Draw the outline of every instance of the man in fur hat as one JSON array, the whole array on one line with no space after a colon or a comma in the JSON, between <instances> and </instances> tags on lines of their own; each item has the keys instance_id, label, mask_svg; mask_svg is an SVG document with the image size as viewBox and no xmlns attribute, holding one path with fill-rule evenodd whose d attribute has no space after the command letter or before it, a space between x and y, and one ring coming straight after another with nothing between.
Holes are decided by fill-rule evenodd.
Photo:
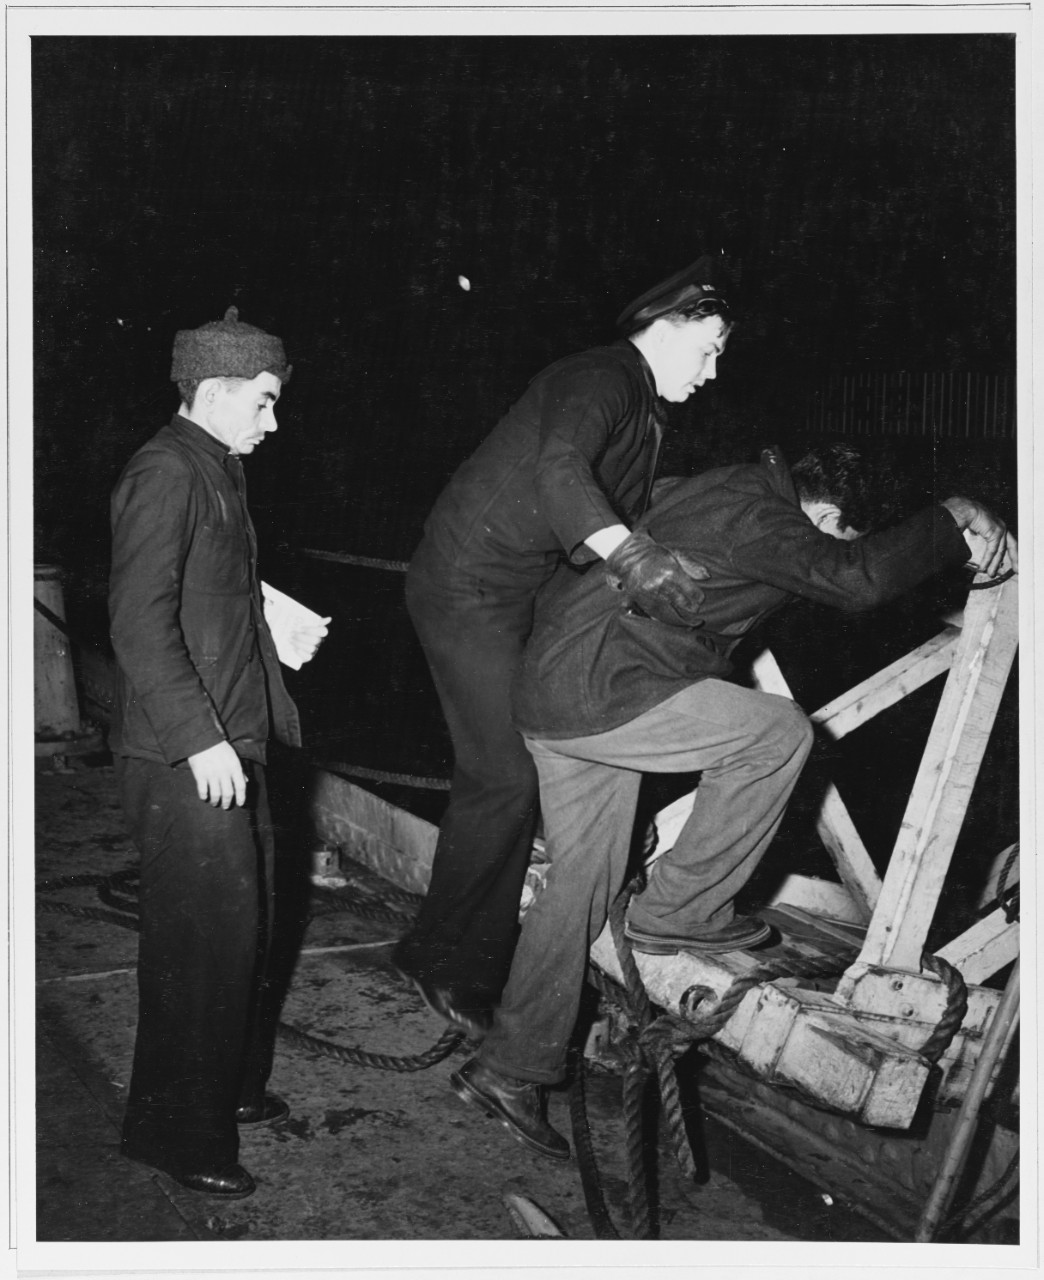
<instances>
[{"instance_id":1,"label":"man in fur hat","mask_svg":"<svg viewBox=\"0 0 1044 1280\"><path fill-rule=\"evenodd\" d=\"M256 536L248 513L241 457L250 454L276 426L275 405L291 372L281 340L241 321L233 306L222 319L176 335L171 376L180 393L180 411L130 459L112 494L111 636L117 663L117 698L111 742L126 821L141 856L138 1030L121 1150L129 1157L163 1171L190 1190L233 1199L252 1194L255 1181L238 1163L238 1125L275 1122L289 1113L285 1102L266 1092L275 1018L264 1014L265 968L272 914L273 841L264 770L268 737L299 747L299 717L282 681L276 649L263 612L256 563ZM298 659L311 658L326 628L318 626L293 640Z\"/></svg>"}]
</instances>

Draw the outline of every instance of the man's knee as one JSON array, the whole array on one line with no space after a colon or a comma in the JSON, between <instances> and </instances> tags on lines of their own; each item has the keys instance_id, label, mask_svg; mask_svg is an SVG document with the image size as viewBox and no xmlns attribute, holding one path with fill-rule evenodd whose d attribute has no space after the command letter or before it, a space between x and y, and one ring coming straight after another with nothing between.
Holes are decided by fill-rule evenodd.
<instances>
[{"instance_id":1,"label":"man's knee","mask_svg":"<svg viewBox=\"0 0 1044 1280\"><path fill-rule=\"evenodd\" d=\"M770 732L766 736L784 761L797 760L803 763L811 750L814 738L813 726L805 712L789 698L775 698Z\"/></svg>"}]
</instances>

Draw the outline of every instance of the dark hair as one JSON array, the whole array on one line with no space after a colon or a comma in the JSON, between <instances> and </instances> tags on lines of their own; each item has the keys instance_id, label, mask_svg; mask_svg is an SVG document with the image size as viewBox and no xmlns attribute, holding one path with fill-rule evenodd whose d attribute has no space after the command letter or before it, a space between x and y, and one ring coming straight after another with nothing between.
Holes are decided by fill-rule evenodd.
<instances>
[{"instance_id":1,"label":"dark hair","mask_svg":"<svg viewBox=\"0 0 1044 1280\"><path fill-rule=\"evenodd\" d=\"M731 328L732 322L728 303L721 295L714 293L706 293L702 297L689 301L666 313L662 317L675 323L679 323L719 316L723 319L726 329Z\"/></svg>"},{"instance_id":2,"label":"dark hair","mask_svg":"<svg viewBox=\"0 0 1044 1280\"><path fill-rule=\"evenodd\" d=\"M187 407L191 408L200 385L206 379L200 378L178 380L176 385L183 404ZM248 381L248 379L237 376L230 376L216 375L225 385Z\"/></svg>"},{"instance_id":3,"label":"dark hair","mask_svg":"<svg viewBox=\"0 0 1044 1280\"><path fill-rule=\"evenodd\" d=\"M182 404L191 409L197 392L202 380L198 378L186 378L178 381L176 385L180 396Z\"/></svg>"},{"instance_id":4,"label":"dark hair","mask_svg":"<svg viewBox=\"0 0 1044 1280\"><path fill-rule=\"evenodd\" d=\"M839 507L842 527L850 527L861 533L869 532L895 518L898 499L897 484L890 470L876 464L855 448L842 442L826 442L813 446L790 470L800 499L811 501L828 501Z\"/></svg>"}]
</instances>

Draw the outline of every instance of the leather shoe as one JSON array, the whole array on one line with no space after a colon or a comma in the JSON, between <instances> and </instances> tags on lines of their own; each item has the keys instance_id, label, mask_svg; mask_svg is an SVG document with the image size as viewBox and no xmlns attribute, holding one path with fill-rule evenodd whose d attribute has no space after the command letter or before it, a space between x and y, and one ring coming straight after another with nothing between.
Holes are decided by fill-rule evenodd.
<instances>
[{"instance_id":1,"label":"leather shoe","mask_svg":"<svg viewBox=\"0 0 1044 1280\"><path fill-rule=\"evenodd\" d=\"M266 1093L261 1103L243 1105L237 1108L235 1114L237 1124L242 1127L276 1123L287 1119L290 1114L290 1108L286 1101L277 1095Z\"/></svg>"},{"instance_id":2,"label":"leather shoe","mask_svg":"<svg viewBox=\"0 0 1044 1280\"><path fill-rule=\"evenodd\" d=\"M565 1161L570 1159L570 1144L543 1118L543 1088L539 1084L507 1077L474 1058L450 1076L451 1085L461 1099L502 1124L514 1138L527 1148L552 1159Z\"/></svg>"},{"instance_id":3,"label":"leather shoe","mask_svg":"<svg viewBox=\"0 0 1044 1280\"><path fill-rule=\"evenodd\" d=\"M130 1155L124 1150L123 1155L135 1162L157 1170L184 1188L197 1193L227 1199L241 1199L252 1195L256 1189L256 1182L247 1170L237 1163L231 1163L215 1170L202 1170L185 1173L177 1173L151 1161Z\"/></svg>"},{"instance_id":4,"label":"leather shoe","mask_svg":"<svg viewBox=\"0 0 1044 1280\"><path fill-rule=\"evenodd\" d=\"M669 955L682 952L714 954L747 949L763 942L773 934L770 927L754 917L736 916L730 921L721 925L693 929L689 934L676 936L651 934L633 927L629 921L625 922L625 935L632 945L633 950L642 954Z\"/></svg>"},{"instance_id":5,"label":"leather shoe","mask_svg":"<svg viewBox=\"0 0 1044 1280\"><path fill-rule=\"evenodd\" d=\"M203 1194L231 1199L245 1198L253 1194L256 1189L256 1183L248 1171L236 1162L216 1171L202 1171L174 1177L175 1181L190 1190Z\"/></svg>"},{"instance_id":6,"label":"leather shoe","mask_svg":"<svg viewBox=\"0 0 1044 1280\"><path fill-rule=\"evenodd\" d=\"M400 967L396 971L413 984L428 1009L455 1028L462 1031L472 1040L481 1040L488 1032L492 1024L492 1012L488 1009L463 1007L457 998L449 989L426 982Z\"/></svg>"}]
</instances>

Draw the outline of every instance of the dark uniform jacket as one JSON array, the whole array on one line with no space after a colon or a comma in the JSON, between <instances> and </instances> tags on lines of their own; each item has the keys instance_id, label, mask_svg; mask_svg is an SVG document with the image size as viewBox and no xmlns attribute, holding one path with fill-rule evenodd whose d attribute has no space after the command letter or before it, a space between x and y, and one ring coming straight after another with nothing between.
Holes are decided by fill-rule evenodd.
<instances>
[{"instance_id":1,"label":"dark uniform jacket","mask_svg":"<svg viewBox=\"0 0 1044 1280\"><path fill-rule=\"evenodd\" d=\"M256 568L256 536L247 510L241 461L193 422L177 415L129 461L113 492L111 506L113 549L110 591L111 636L117 662L116 717L110 746L116 754L175 764L226 739L243 758L264 762L268 734L291 745L301 745L298 713L283 684L275 648L263 614Z\"/></svg>"},{"instance_id":2,"label":"dark uniform jacket","mask_svg":"<svg viewBox=\"0 0 1044 1280\"><path fill-rule=\"evenodd\" d=\"M629 340L562 359L541 372L444 489L425 525L424 563L430 572L445 571L494 585L533 589L564 555L581 564L597 558L583 541L601 528L637 518L647 504L664 418L650 370L643 356Z\"/></svg>"},{"instance_id":3,"label":"dark uniform jacket","mask_svg":"<svg viewBox=\"0 0 1044 1280\"><path fill-rule=\"evenodd\" d=\"M564 565L538 595L534 627L514 689L515 724L527 736L554 739L595 734L625 724L700 679L730 674L729 654L742 636L787 600L799 596L849 611L868 610L911 588L941 568L965 562L969 549L948 510L933 505L890 529L846 543L818 530L802 511L794 485L778 451L767 450L759 464L721 468L676 483L641 522L660 543L686 551L709 569L699 628L675 627L629 613L600 572L581 576Z\"/></svg>"}]
</instances>

